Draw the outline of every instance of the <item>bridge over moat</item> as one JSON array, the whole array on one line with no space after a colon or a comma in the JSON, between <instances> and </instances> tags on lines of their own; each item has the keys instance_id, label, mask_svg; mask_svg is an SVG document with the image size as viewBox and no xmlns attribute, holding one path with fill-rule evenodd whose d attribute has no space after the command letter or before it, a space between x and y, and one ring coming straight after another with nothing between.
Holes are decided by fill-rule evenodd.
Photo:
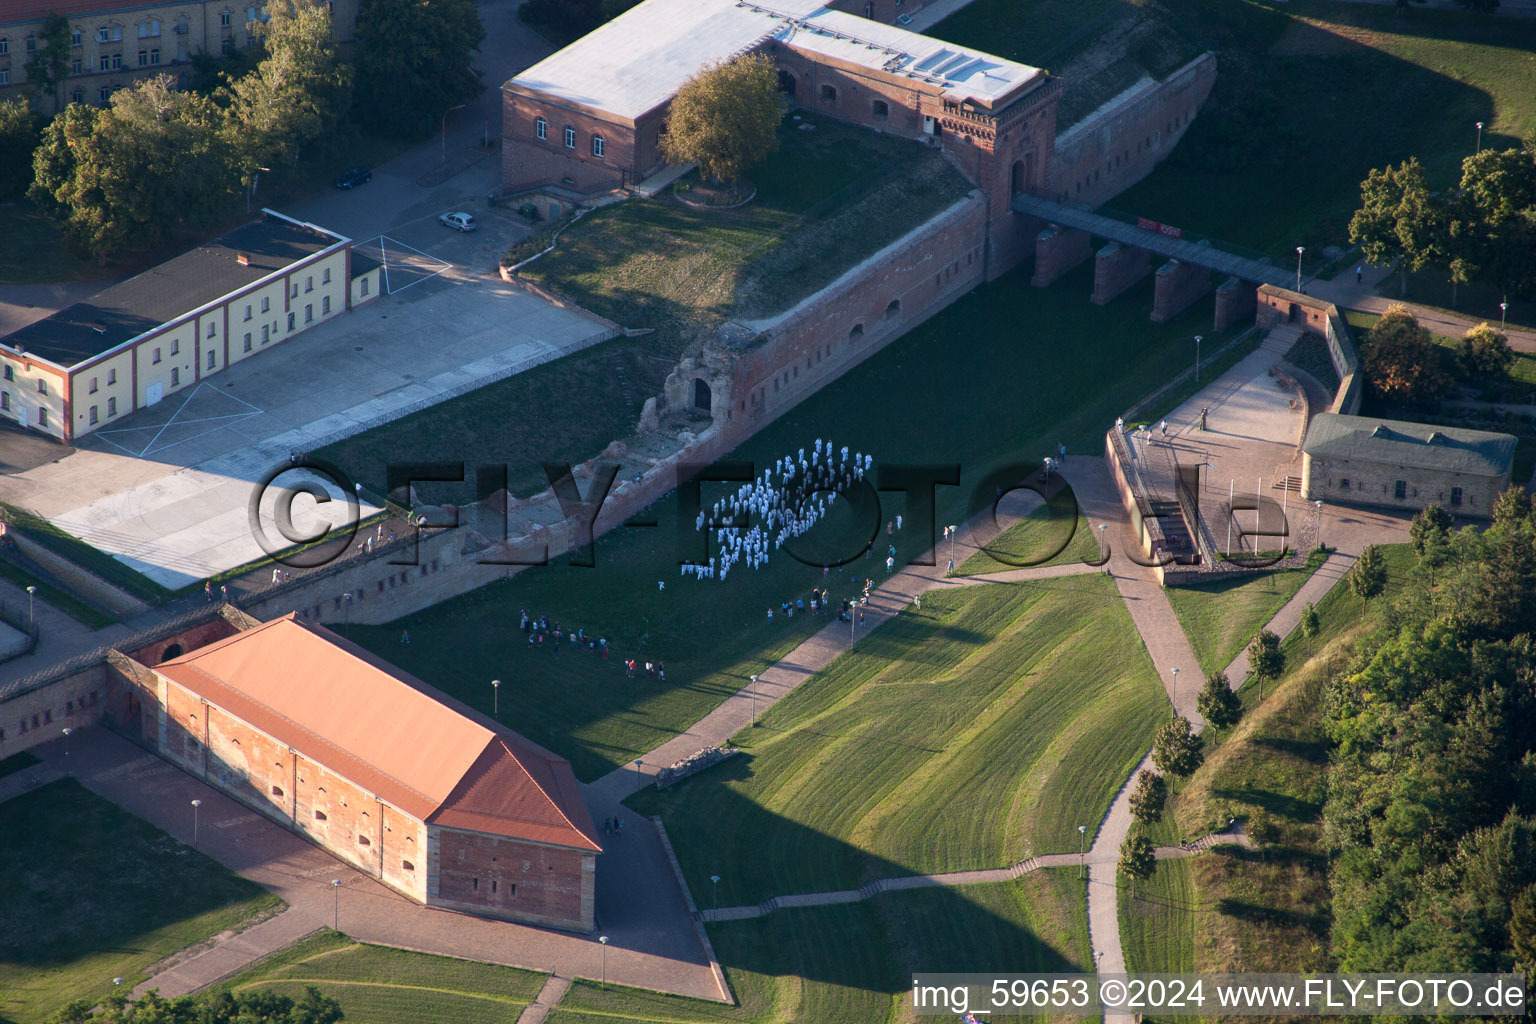
<instances>
[{"instance_id":1,"label":"bridge over moat","mask_svg":"<svg viewBox=\"0 0 1536 1024\"><path fill-rule=\"evenodd\" d=\"M1095 284L1091 300L1098 304L1107 303L1153 271L1152 254L1168 258L1156 271L1156 287L1152 320L1160 322L1174 318L1212 289L1212 270L1228 279L1216 289L1215 329L1219 330L1254 310L1254 288L1261 283L1286 287L1294 275L1270 262L1229 252L1207 241L1195 241L1153 230L1038 195L1019 193L1011 198L1013 212L1043 221L1047 226L1037 235L1034 286L1045 287L1088 258L1095 258ZM1091 238L1105 239L1108 243L1094 253L1090 246Z\"/></svg>"}]
</instances>

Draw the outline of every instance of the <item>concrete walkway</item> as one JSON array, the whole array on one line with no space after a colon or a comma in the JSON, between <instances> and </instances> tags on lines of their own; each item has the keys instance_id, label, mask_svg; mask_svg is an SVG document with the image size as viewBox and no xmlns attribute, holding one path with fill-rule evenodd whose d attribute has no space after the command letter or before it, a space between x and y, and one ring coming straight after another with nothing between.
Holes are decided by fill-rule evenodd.
<instances>
[{"instance_id":1,"label":"concrete walkway","mask_svg":"<svg viewBox=\"0 0 1536 1024\"><path fill-rule=\"evenodd\" d=\"M700 916L704 921L723 921L757 918L780 908L814 906L859 902L884 892L923 888L991 884L1015 880L1038 869L1097 863L1093 858L1110 857L1110 863L1118 863L1118 851L1111 855L1102 852L1085 856L1067 853L1035 856L1004 868L935 873L879 879L857 889L772 897L756 905L729 907L703 911ZM1234 828L1220 833L1213 833L1179 846L1160 846L1153 849L1157 859L1178 859L1202 853L1221 843L1232 843L1250 848L1253 842L1239 829Z\"/></svg>"},{"instance_id":2,"label":"concrete walkway","mask_svg":"<svg viewBox=\"0 0 1536 1024\"><path fill-rule=\"evenodd\" d=\"M1377 267L1366 264L1362 282L1357 283L1352 269L1340 273L1333 281L1305 280L1304 287L1305 293L1330 301L1341 308L1379 314L1396 305L1407 306L1421 325L1434 333L1455 339L1461 338L1467 330L1490 318L1474 317L1421 305L1409 300L1394 297L1400 287L1397 272L1391 267ZM1505 332L1512 348L1519 352L1536 353L1536 331L1505 327ZM1496 326L1499 320L1496 316L1488 320Z\"/></svg>"}]
</instances>

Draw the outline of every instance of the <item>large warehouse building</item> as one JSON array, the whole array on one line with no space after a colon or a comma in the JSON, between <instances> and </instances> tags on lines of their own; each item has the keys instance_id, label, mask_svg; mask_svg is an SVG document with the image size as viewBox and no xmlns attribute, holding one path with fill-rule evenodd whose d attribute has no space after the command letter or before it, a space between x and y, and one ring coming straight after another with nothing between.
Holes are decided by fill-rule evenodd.
<instances>
[{"instance_id":1,"label":"large warehouse building","mask_svg":"<svg viewBox=\"0 0 1536 1024\"><path fill-rule=\"evenodd\" d=\"M164 757L419 903L583 932L594 927L595 857L602 849L569 763L330 632L289 615L205 644L149 667L135 665L134 709L144 742Z\"/></svg>"}]
</instances>

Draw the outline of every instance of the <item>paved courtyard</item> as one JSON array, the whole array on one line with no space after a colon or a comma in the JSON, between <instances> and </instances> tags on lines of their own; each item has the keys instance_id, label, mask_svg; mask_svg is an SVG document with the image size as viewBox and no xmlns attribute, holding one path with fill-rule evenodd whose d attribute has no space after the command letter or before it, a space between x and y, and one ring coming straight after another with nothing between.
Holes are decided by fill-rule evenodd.
<instances>
[{"instance_id":1,"label":"paved courtyard","mask_svg":"<svg viewBox=\"0 0 1536 1024\"><path fill-rule=\"evenodd\" d=\"M581 349L608 336L595 322L453 264L404 290L329 321L264 354L235 366L83 440L74 455L7 477L3 486L5 500L33 509L66 530L166 586L176 588L264 556L252 533L247 509L256 480L289 462L290 452L309 450ZM314 524L309 498L294 504L296 531L308 533ZM269 537L278 538L272 522L274 495L261 508ZM321 511L338 522L340 503ZM291 487L300 477L290 472L278 482ZM335 484L325 487L334 499L341 496Z\"/></svg>"}]
</instances>

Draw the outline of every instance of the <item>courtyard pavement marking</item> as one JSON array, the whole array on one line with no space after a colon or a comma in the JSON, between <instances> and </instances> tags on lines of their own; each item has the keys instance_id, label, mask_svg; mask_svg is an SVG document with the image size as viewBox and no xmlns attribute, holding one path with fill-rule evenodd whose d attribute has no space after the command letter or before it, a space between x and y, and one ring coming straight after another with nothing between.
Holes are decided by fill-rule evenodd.
<instances>
[{"instance_id":1,"label":"courtyard pavement marking","mask_svg":"<svg viewBox=\"0 0 1536 1024\"><path fill-rule=\"evenodd\" d=\"M367 250L370 256L377 250L377 258L381 263L385 295L394 295L443 273L453 267L452 263L431 255L391 236L382 234L358 247ZM392 267L400 271L406 269L422 273L418 277L396 287L391 278ZM402 254L401 258L391 260L391 247Z\"/></svg>"},{"instance_id":2,"label":"courtyard pavement marking","mask_svg":"<svg viewBox=\"0 0 1536 1024\"><path fill-rule=\"evenodd\" d=\"M262 414L263 410L230 393L220 390L209 381L201 381L183 395L174 396L182 399L168 418L145 444L137 450L114 439L119 436L142 435L154 427L115 428L95 431L93 435L102 439L132 457L143 458L195 439L220 428ZM222 399L244 407L244 411L229 413L188 416L184 415L205 388ZM217 422L217 426L186 433L158 447L155 445L171 426L187 426Z\"/></svg>"}]
</instances>

